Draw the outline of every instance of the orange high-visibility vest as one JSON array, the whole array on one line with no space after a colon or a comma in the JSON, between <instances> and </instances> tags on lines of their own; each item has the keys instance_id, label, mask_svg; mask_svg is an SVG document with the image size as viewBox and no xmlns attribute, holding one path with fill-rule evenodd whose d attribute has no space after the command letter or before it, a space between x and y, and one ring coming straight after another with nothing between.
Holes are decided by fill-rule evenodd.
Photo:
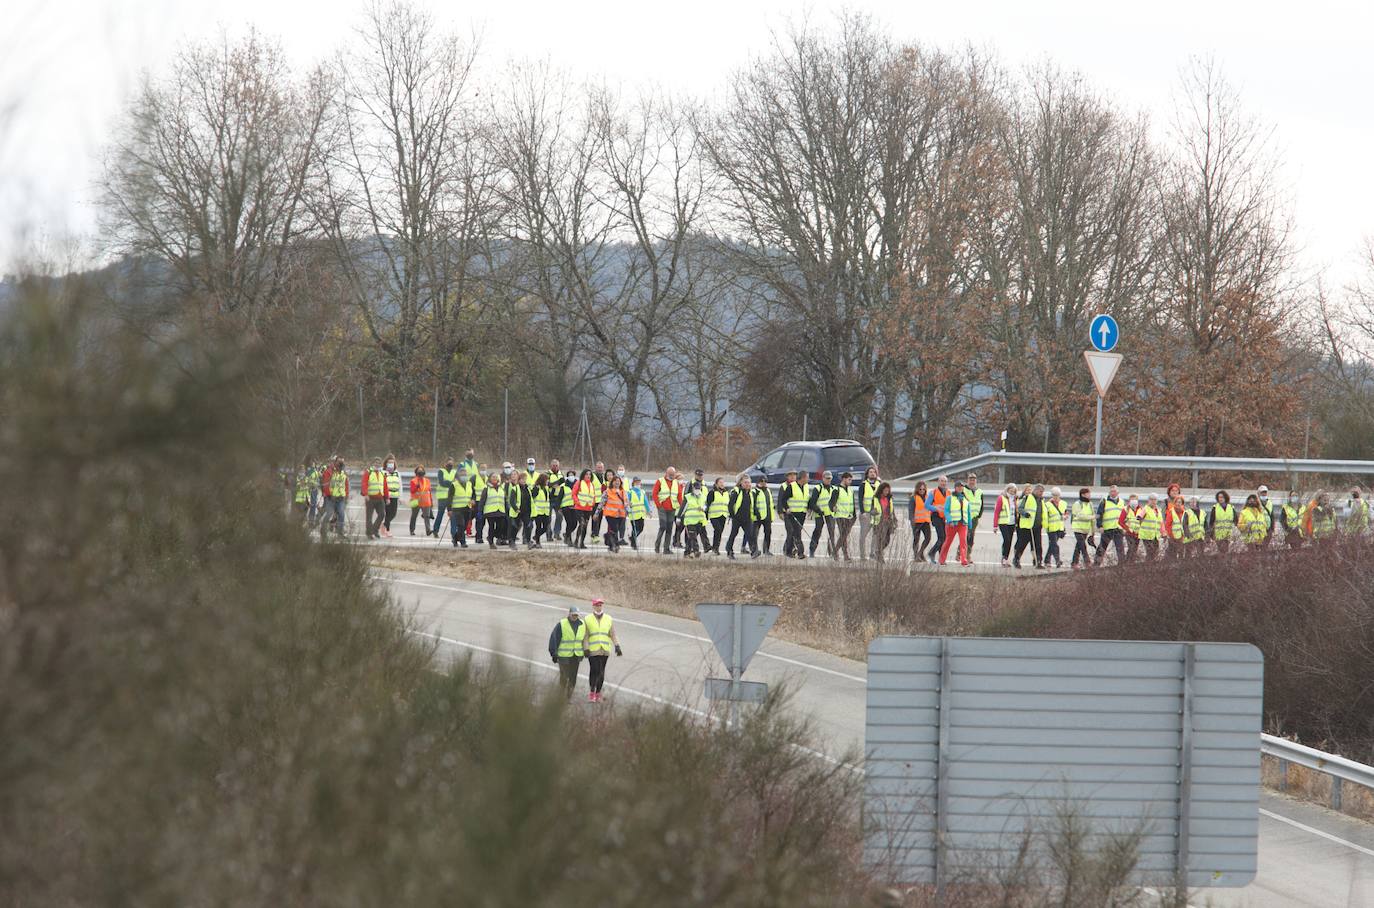
<instances>
[{"instance_id":1,"label":"orange high-visibility vest","mask_svg":"<svg viewBox=\"0 0 1374 908\"><path fill-rule=\"evenodd\" d=\"M626 513L626 496L623 489L607 489L605 493L605 501L602 512L605 517L624 517Z\"/></svg>"},{"instance_id":2,"label":"orange high-visibility vest","mask_svg":"<svg viewBox=\"0 0 1374 908\"><path fill-rule=\"evenodd\" d=\"M913 513L912 520L913 524L928 524L931 519L931 509L927 507L923 497L919 496L913 496Z\"/></svg>"}]
</instances>

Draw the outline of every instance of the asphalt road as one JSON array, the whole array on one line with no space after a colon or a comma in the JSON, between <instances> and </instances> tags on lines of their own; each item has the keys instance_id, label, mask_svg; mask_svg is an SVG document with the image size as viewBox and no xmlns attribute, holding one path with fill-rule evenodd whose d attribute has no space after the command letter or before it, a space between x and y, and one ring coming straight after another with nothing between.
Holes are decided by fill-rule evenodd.
<instances>
[{"instance_id":1,"label":"asphalt road","mask_svg":"<svg viewBox=\"0 0 1374 908\"><path fill-rule=\"evenodd\" d=\"M1374 906L1374 827L1319 807L1261 792L1259 877L1246 889L1199 891L1191 904L1261 908L1284 906ZM574 600L501 586L400 572L377 572L378 580L413 617L418 633L438 641L443 652L502 661L553 681L557 674L546 653L549 630ZM585 703L585 667L578 695L578 709L614 708L617 703L651 700L707 715L711 708L701 697L703 678L722 671L714 649L697 622L611 606L626 655L610 662L605 703L598 707ZM863 751L866 673L864 664L776 640L768 640L747 671L748 679L786 685L793 695L792 707L808 717L814 727L814 746L818 754L833 760L856 760Z\"/></svg>"}]
</instances>

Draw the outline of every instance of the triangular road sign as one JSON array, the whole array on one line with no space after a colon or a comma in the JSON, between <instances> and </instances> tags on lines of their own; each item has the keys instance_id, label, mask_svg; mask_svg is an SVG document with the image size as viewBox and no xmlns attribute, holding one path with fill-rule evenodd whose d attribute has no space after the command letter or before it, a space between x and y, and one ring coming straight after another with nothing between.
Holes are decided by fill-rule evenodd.
<instances>
[{"instance_id":1,"label":"triangular road sign","mask_svg":"<svg viewBox=\"0 0 1374 908\"><path fill-rule=\"evenodd\" d=\"M1122 358L1122 354L1093 351L1084 351L1084 357L1087 362L1096 390L1100 397L1105 397L1110 386L1119 368Z\"/></svg>"},{"instance_id":2,"label":"triangular road sign","mask_svg":"<svg viewBox=\"0 0 1374 908\"><path fill-rule=\"evenodd\" d=\"M742 673L780 614L780 608L776 605L711 604L696 604L696 612L708 635L718 650L727 671ZM739 622L739 664L735 666L735 624L737 614Z\"/></svg>"}]
</instances>

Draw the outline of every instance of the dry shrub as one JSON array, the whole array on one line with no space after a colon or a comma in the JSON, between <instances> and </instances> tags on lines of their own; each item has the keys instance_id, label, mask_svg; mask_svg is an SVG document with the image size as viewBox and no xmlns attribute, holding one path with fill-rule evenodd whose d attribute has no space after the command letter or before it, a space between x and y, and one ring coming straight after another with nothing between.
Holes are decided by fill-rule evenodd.
<instances>
[{"instance_id":1,"label":"dry shrub","mask_svg":"<svg viewBox=\"0 0 1374 908\"><path fill-rule=\"evenodd\" d=\"M1366 539L1349 539L1321 549L1248 553L1091 571L1022 587L1024 604L985 626L985 632L1010 635L1101 639L1248 642L1260 649L1265 657L1265 724L1268 731L1367 762L1374 761L1374 624L1374 545Z\"/></svg>"}]
</instances>

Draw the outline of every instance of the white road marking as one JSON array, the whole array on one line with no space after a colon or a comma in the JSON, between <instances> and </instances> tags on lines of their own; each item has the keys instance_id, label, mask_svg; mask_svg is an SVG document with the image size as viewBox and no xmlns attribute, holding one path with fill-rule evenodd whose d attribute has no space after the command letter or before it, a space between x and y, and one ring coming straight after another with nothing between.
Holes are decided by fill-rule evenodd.
<instances>
[{"instance_id":1,"label":"white road marking","mask_svg":"<svg viewBox=\"0 0 1374 908\"><path fill-rule=\"evenodd\" d=\"M1374 857L1374 850L1349 841L1260 807L1259 812L1262 815L1286 824L1303 831L1348 848L1364 855Z\"/></svg>"}]
</instances>

